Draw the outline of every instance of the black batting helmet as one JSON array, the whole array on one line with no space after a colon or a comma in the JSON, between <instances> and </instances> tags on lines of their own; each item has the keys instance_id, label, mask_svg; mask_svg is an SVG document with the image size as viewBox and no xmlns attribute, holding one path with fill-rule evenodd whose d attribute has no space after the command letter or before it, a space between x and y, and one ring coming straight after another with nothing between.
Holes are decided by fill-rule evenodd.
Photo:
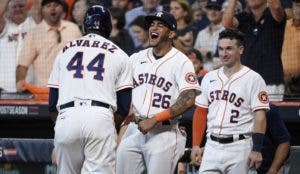
<instances>
[{"instance_id":1,"label":"black batting helmet","mask_svg":"<svg viewBox=\"0 0 300 174\"><path fill-rule=\"evenodd\" d=\"M85 15L84 22L84 32L87 33L98 33L103 36L107 38L109 37L112 29L112 25L110 12L104 7L100 5L94 5L90 7L89 7Z\"/></svg>"}]
</instances>

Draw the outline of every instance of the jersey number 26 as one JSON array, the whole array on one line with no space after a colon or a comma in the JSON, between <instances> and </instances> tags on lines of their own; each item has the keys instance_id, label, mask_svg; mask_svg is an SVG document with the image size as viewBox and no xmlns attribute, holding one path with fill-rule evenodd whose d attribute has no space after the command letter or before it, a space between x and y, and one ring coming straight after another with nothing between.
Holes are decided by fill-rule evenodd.
<instances>
[{"instance_id":1,"label":"jersey number 26","mask_svg":"<svg viewBox=\"0 0 300 174\"><path fill-rule=\"evenodd\" d=\"M105 54L101 53L100 52L97 56L88 63L87 68L88 71L95 71L94 79L102 81L103 79L103 74L105 70L105 68L103 68L103 63L105 58ZM73 75L74 78L83 78L83 76L82 72L84 68L84 67L82 63L83 57L83 52L77 52L70 61L67 66L67 69L70 71L74 70L75 72Z\"/></svg>"}]
</instances>

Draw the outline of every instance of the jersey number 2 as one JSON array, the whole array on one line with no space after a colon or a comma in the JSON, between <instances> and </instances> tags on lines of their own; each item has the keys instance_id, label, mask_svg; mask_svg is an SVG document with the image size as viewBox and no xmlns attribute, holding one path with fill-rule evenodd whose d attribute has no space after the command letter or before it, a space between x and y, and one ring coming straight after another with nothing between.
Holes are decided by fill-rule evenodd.
<instances>
[{"instance_id":1,"label":"jersey number 2","mask_svg":"<svg viewBox=\"0 0 300 174\"><path fill-rule=\"evenodd\" d=\"M237 123L239 122L235 119L239 117L239 111L237 110L231 110L232 115L231 115L230 119L230 123Z\"/></svg>"},{"instance_id":2,"label":"jersey number 2","mask_svg":"<svg viewBox=\"0 0 300 174\"><path fill-rule=\"evenodd\" d=\"M105 54L99 53L95 58L91 60L89 64L87 66L87 70L90 71L94 71L97 73L94 75L94 79L103 81L103 74L105 70L103 67L104 60L105 58ZM75 72L73 75L74 78L83 78L83 76L82 72L84 68L84 67L82 63L83 57L83 52L77 52L70 61L67 66L67 69L70 71L75 70Z\"/></svg>"}]
</instances>

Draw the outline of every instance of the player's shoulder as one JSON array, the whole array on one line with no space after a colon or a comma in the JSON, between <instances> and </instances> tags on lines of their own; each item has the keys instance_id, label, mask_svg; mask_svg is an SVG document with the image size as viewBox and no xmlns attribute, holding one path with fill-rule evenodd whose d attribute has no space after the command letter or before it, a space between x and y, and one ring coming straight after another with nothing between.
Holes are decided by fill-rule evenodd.
<instances>
[{"instance_id":1,"label":"player's shoulder","mask_svg":"<svg viewBox=\"0 0 300 174\"><path fill-rule=\"evenodd\" d=\"M250 68L246 66L243 66L243 69L246 73L247 71L248 76L252 76L250 77L258 79L263 79L261 75L255 71Z\"/></svg>"},{"instance_id":2,"label":"player's shoulder","mask_svg":"<svg viewBox=\"0 0 300 174\"><path fill-rule=\"evenodd\" d=\"M176 65L182 66L182 64L184 64L188 62L192 63L190 59L181 51L174 47L172 47L172 48L167 55L168 57L170 56L176 63Z\"/></svg>"},{"instance_id":3,"label":"player's shoulder","mask_svg":"<svg viewBox=\"0 0 300 174\"><path fill-rule=\"evenodd\" d=\"M139 61L143 59L147 59L147 58L151 52L152 48L150 47L145 49L144 49L134 53L130 56L130 60L131 62L135 62Z\"/></svg>"}]
</instances>

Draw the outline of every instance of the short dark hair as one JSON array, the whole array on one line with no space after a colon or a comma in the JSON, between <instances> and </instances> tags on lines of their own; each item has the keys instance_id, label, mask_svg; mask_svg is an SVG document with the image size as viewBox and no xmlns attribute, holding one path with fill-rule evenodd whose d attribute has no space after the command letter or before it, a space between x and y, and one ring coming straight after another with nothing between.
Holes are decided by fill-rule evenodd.
<instances>
[{"instance_id":1,"label":"short dark hair","mask_svg":"<svg viewBox=\"0 0 300 174\"><path fill-rule=\"evenodd\" d=\"M224 39L228 39L233 40L234 38L237 42L238 47L239 46L243 45L243 46L245 45L244 34L240 31L236 29L230 28L228 28L224 30L219 34L219 38L218 40Z\"/></svg>"},{"instance_id":2,"label":"short dark hair","mask_svg":"<svg viewBox=\"0 0 300 174\"><path fill-rule=\"evenodd\" d=\"M145 19L145 16L141 15L137 17L131 22L129 26L131 27L135 25L140 27L144 29L145 31L148 30L150 25L149 24Z\"/></svg>"},{"instance_id":3,"label":"short dark hair","mask_svg":"<svg viewBox=\"0 0 300 174\"><path fill-rule=\"evenodd\" d=\"M195 58L200 61L203 62L203 57L201 53L201 52L194 48L192 48L188 50L184 53L188 56L192 54L195 54Z\"/></svg>"}]
</instances>

